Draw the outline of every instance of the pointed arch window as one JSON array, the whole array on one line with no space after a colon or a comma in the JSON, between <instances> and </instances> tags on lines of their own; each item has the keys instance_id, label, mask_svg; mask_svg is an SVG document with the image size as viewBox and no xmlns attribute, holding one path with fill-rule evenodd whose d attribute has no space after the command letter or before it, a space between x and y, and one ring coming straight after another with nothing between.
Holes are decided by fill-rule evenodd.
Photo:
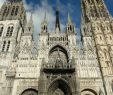
<instances>
[{"instance_id":1,"label":"pointed arch window","mask_svg":"<svg viewBox=\"0 0 113 95\"><path fill-rule=\"evenodd\" d=\"M44 24L43 29L46 33L47 31L47 26L45 25Z\"/></svg>"},{"instance_id":2,"label":"pointed arch window","mask_svg":"<svg viewBox=\"0 0 113 95\"><path fill-rule=\"evenodd\" d=\"M45 31L46 27L44 24L44 29Z\"/></svg>"},{"instance_id":3,"label":"pointed arch window","mask_svg":"<svg viewBox=\"0 0 113 95\"><path fill-rule=\"evenodd\" d=\"M12 35L14 28L13 26L9 26L7 30L7 32L6 36L8 37L12 36Z\"/></svg>"},{"instance_id":4,"label":"pointed arch window","mask_svg":"<svg viewBox=\"0 0 113 95\"><path fill-rule=\"evenodd\" d=\"M87 0L89 4L92 4L92 1L91 0Z\"/></svg>"},{"instance_id":5,"label":"pointed arch window","mask_svg":"<svg viewBox=\"0 0 113 95\"><path fill-rule=\"evenodd\" d=\"M68 26L68 32L70 28Z\"/></svg>"},{"instance_id":6,"label":"pointed arch window","mask_svg":"<svg viewBox=\"0 0 113 95\"><path fill-rule=\"evenodd\" d=\"M10 7L8 7L6 14L6 16L8 16L10 9Z\"/></svg>"},{"instance_id":7,"label":"pointed arch window","mask_svg":"<svg viewBox=\"0 0 113 95\"><path fill-rule=\"evenodd\" d=\"M90 9L90 13L91 17L94 17L94 7L91 7Z\"/></svg>"},{"instance_id":8,"label":"pointed arch window","mask_svg":"<svg viewBox=\"0 0 113 95\"><path fill-rule=\"evenodd\" d=\"M100 40L102 40L102 37L100 35Z\"/></svg>"},{"instance_id":9,"label":"pointed arch window","mask_svg":"<svg viewBox=\"0 0 113 95\"><path fill-rule=\"evenodd\" d=\"M11 14L13 17L15 10L15 6L13 6Z\"/></svg>"},{"instance_id":10,"label":"pointed arch window","mask_svg":"<svg viewBox=\"0 0 113 95\"><path fill-rule=\"evenodd\" d=\"M103 5L99 7L100 9L100 11L101 17L108 17L108 13L106 11L105 7Z\"/></svg>"},{"instance_id":11,"label":"pointed arch window","mask_svg":"<svg viewBox=\"0 0 113 95\"><path fill-rule=\"evenodd\" d=\"M112 36L110 36L110 40L112 40Z\"/></svg>"},{"instance_id":12,"label":"pointed arch window","mask_svg":"<svg viewBox=\"0 0 113 95\"><path fill-rule=\"evenodd\" d=\"M6 36L9 36L10 32L10 27L8 27Z\"/></svg>"},{"instance_id":13,"label":"pointed arch window","mask_svg":"<svg viewBox=\"0 0 113 95\"><path fill-rule=\"evenodd\" d=\"M0 27L0 38L2 35L3 31L4 27L2 27L4 26Z\"/></svg>"},{"instance_id":14,"label":"pointed arch window","mask_svg":"<svg viewBox=\"0 0 113 95\"><path fill-rule=\"evenodd\" d=\"M70 24L70 31L72 31L72 28Z\"/></svg>"},{"instance_id":15,"label":"pointed arch window","mask_svg":"<svg viewBox=\"0 0 113 95\"><path fill-rule=\"evenodd\" d=\"M100 4L104 1L101 0L96 0L97 3Z\"/></svg>"},{"instance_id":16,"label":"pointed arch window","mask_svg":"<svg viewBox=\"0 0 113 95\"><path fill-rule=\"evenodd\" d=\"M10 28L10 36L12 36L13 30L14 29L13 26Z\"/></svg>"},{"instance_id":17,"label":"pointed arch window","mask_svg":"<svg viewBox=\"0 0 113 95\"><path fill-rule=\"evenodd\" d=\"M7 12L7 7L5 7L3 14L4 17Z\"/></svg>"},{"instance_id":18,"label":"pointed arch window","mask_svg":"<svg viewBox=\"0 0 113 95\"><path fill-rule=\"evenodd\" d=\"M96 0L97 3L99 3L99 0Z\"/></svg>"},{"instance_id":19,"label":"pointed arch window","mask_svg":"<svg viewBox=\"0 0 113 95\"><path fill-rule=\"evenodd\" d=\"M28 27L28 30L31 31L31 27Z\"/></svg>"},{"instance_id":20,"label":"pointed arch window","mask_svg":"<svg viewBox=\"0 0 113 95\"><path fill-rule=\"evenodd\" d=\"M104 49L104 54L106 60L108 58L108 54L106 49Z\"/></svg>"},{"instance_id":21,"label":"pointed arch window","mask_svg":"<svg viewBox=\"0 0 113 95\"><path fill-rule=\"evenodd\" d=\"M107 30L109 30L109 27L107 25Z\"/></svg>"},{"instance_id":22,"label":"pointed arch window","mask_svg":"<svg viewBox=\"0 0 113 95\"><path fill-rule=\"evenodd\" d=\"M2 52L4 52L6 44L6 41L4 41L2 49Z\"/></svg>"},{"instance_id":23,"label":"pointed arch window","mask_svg":"<svg viewBox=\"0 0 113 95\"><path fill-rule=\"evenodd\" d=\"M68 55L66 50L62 47L58 45L58 46L53 47L50 51L49 54L49 62L52 63L54 62L55 63L59 62L58 63L60 62L61 64L58 65L62 65L62 63L65 63L63 64L68 63L69 59L68 61ZM63 42L65 40L63 37Z\"/></svg>"},{"instance_id":24,"label":"pointed arch window","mask_svg":"<svg viewBox=\"0 0 113 95\"><path fill-rule=\"evenodd\" d=\"M10 43L10 41L8 41L7 50L5 51L9 51Z\"/></svg>"},{"instance_id":25,"label":"pointed arch window","mask_svg":"<svg viewBox=\"0 0 113 95\"><path fill-rule=\"evenodd\" d=\"M90 0L86 0L88 1L89 4L90 2Z\"/></svg>"},{"instance_id":26,"label":"pointed arch window","mask_svg":"<svg viewBox=\"0 0 113 95\"><path fill-rule=\"evenodd\" d=\"M19 14L18 13L19 7L17 6L15 10L15 15Z\"/></svg>"}]
</instances>

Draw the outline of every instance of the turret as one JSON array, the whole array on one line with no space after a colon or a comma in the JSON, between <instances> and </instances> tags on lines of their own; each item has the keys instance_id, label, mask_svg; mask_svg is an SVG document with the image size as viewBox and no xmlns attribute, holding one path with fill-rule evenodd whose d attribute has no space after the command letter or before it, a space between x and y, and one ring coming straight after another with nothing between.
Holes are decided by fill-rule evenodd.
<instances>
[{"instance_id":1,"label":"turret","mask_svg":"<svg viewBox=\"0 0 113 95\"><path fill-rule=\"evenodd\" d=\"M73 33L75 30L75 28L70 15L68 12L68 19L67 28L66 29L67 33Z\"/></svg>"},{"instance_id":2,"label":"turret","mask_svg":"<svg viewBox=\"0 0 113 95\"><path fill-rule=\"evenodd\" d=\"M41 24L41 33L45 33L48 32L48 25L46 16L46 12L45 11L45 16L43 22Z\"/></svg>"},{"instance_id":3,"label":"turret","mask_svg":"<svg viewBox=\"0 0 113 95\"><path fill-rule=\"evenodd\" d=\"M108 76L113 74L112 66L112 56L109 54L113 52L109 50L113 45L113 40L111 38L113 37L113 33L111 29L110 28L110 24L109 24L111 21L112 20L110 15L103 0L81 0L82 14L82 22L81 26L82 36L84 46L87 51L86 54L88 54L87 59L89 55L93 54L94 57L97 58L98 65L100 70L100 73L102 78L103 86L105 93L105 95L108 95L108 89L106 85L106 81L105 76ZM89 50L94 51L94 53L92 52L88 52ZM92 50L91 49L92 47Z\"/></svg>"},{"instance_id":4,"label":"turret","mask_svg":"<svg viewBox=\"0 0 113 95\"><path fill-rule=\"evenodd\" d=\"M81 0L82 13L82 17L83 17L85 22L88 22L93 19L97 19L108 18L108 20L110 16L105 4L104 5L104 1L102 0Z\"/></svg>"},{"instance_id":5,"label":"turret","mask_svg":"<svg viewBox=\"0 0 113 95\"><path fill-rule=\"evenodd\" d=\"M33 22L32 13L31 15L28 22L25 27L24 31L24 35L28 35L26 36L30 35L28 36L33 36L34 28Z\"/></svg>"},{"instance_id":6,"label":"turret","mask_svg":"<svg viewBox=\"0 0 113 95\"><path fill-rule=\"evenodd\" d=\"M20 20L20 22L22 25L23 27L26 23L26 15L25 10L23 4L23 0L7 0L2 6L0 12L0 18L1 22L3 20Z\"/></svg>"}]
</instances>

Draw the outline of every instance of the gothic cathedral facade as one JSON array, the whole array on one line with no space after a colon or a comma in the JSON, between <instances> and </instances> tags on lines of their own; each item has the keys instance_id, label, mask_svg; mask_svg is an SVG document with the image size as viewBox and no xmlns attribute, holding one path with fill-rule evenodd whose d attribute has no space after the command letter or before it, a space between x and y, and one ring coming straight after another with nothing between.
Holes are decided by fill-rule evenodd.
<instances>
[{"instance_id":1,"label":"gothic cathedral facade","mask_svg":"<svg viewBox=\"0 0 113 95\"><path fill-rule=\"evenodd\" d=\"M49 31L48 26L48 22L46 16L41 24L41 29L38 40L38 45L35 45L33 37L34 29L33 21L31 16L28 22L26 19L26 12L24 8L23 0L6 0L2 6L0 12L0 95L113 95L113 19L108 10L103 0L81 0L81 30L80 28L81 36L81 40L79 43L77 40L77 36L75 27L72 19L71 18L70 14L68 14L68 18L65 32L62 32L60 24L59 9L56 9L56 19L55 28L54 32Z\"/></svg>"}]
</instances>

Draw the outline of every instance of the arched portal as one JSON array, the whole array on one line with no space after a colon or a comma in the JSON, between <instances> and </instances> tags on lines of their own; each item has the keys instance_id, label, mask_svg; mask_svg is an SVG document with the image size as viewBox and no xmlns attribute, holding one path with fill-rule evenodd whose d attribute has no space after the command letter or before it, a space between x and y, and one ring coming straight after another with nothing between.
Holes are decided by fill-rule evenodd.
<instances>
[{"instance_id":1,"label":"arched portal","mask_svg":"<svg viewBox=\"0 0 113 95\"><path fill-rule=\"evenodd\" d=\"M72 95L71 90L67 83L65 81L61 80L57 80L51 84L48 90L48 95Z\"/></svg>"},{"instance_id":2,"label":"arched portal","mask_svg":"<svg viewBox=\"0 0 113 95\"><path fill-rule=\"evenodd\" d=\"M90 89L84 89L83 91L82 89L81 95L97 95L97 94L94 90Z\"/></svg>"},{"instance_id":3,"label":"arched portal","mask_svg":"<svg viewBox=\"0 0 113 95\"><path fill-rule=\"evenodd\" d=\"M28 89L24 91L23 91L21 95L38 95L38 91L34 89Z\"/></svg>"}]
</instances>

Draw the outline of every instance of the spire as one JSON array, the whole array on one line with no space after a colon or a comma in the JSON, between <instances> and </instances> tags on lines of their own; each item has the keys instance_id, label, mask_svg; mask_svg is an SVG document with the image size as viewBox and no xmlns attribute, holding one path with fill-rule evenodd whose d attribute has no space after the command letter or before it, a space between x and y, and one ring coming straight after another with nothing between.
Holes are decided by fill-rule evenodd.
<instances>
[{"instance_id":1,"label":"spire","mask_svg":"<svg viewBox=\"0 0 113 95\"><path fill-rule=\"evenodd\" d=\"M45 4L44 7L45 11L44 18L42 22L42 24L47 23L47 12L46 14L47 8L47 2L49 1L45 0Z\"/></svg>"},{"instance_id":2,"label":"spire","mask_svg":"<svg viewBox=\"0 0 113 95\"><path fill-rule=\"evenodd\" d=\"M47 28L48 24L47 21L46 12L45 10L45 14L43 22L41 24L41 31L42 33L46 33L47 32Z\"/></svg>"},{"instance_id":3,"label":"spire","mask_svg":"<svg viewBox=\"0 0 113 95\"><path fill-rule=\"evenodd\" d=\"M104 18L108 19L107 18L109 19L110 15L108 11L104 2L104 0L81 0L82 15L82 16L84 20L84 22L90 22L90 20L98 19L102 18L100 19L106 19Z\"/></svg>"},{"instance_id":4,"label":"spire","mask_svg":"<svg viewBox=\"0 0 113 95\"><path fill-rule=\"evenodd\" d=\"M46 12L48 8L47 5L47 0L45 0L45 7L44 5L45 11L44 18L41 24L41 33L47 33L48 31L48 27L47 16Z\"/></svg>"},{"instance_id":5,"label":"spire","mask_svg":"<svg viewBox=\"0 0 113 95\"><path fill-rule=\"evenodd\" d=\"M74 33L75 28L73 23L72 20L71 16L70 15L71 10L70 9L70 4L68 2L68 16L67 29L68 34L70 31L70 33Z\"/></svg>"},{"instance_id":6,"label":"spire","mask_svg":"<svg viewBox=\"0 0 113 95\"><path fill-rule=\"evenodd\" d=\"M69 13L68 14L68 23L72 23L72 19Z\"/></svg>"},{"instance_id":7,"label":"spire","mask_svg":"<svg viewBox=\"0 0 113 95\"><path fill-rule=\"evenodd\" d=\"M68 2L68 23L72 23L72 19L70 15L70 10L71 12L70 8L70 4Z\"/></svg>"},{"instance_id":8,"label":"spire","mask_svg":"<svg viewBox=\"0 0 113 95\"><path fill-rule=\"evenodd\" d=\"M60 25L59 12L59 0L57 0L57 4L56 11L56 25L55 26L56 32L60 32L61 28L60 30Z\"/></svg>"},{"instance_id":9,"label":"spire","mask_svg":"<svg viewBox=\"0 0 113 95\"><path fill-rule=\"evenodd\" d=\"M34 27L33 23L32 12L31 15L26 25L24 34L28 33L26 34L29 35L27 34L32 35L34 31Z\"/></svg>"}]
</instances>

